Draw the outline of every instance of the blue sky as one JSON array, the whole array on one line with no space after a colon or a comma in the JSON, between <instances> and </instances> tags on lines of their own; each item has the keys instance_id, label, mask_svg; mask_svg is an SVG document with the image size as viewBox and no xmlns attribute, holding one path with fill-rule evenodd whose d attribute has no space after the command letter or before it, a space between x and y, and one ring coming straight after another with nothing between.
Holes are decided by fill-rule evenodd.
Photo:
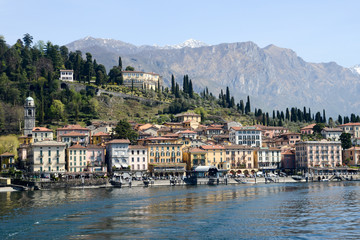
<instances>
[{"instance_id":1,"label":"blue sky","mask_svg":"<svg viewBox=\"0 0 360 240\"><path fill-rule=\"evenodd\" d=\"M130 1L114 0L65 0L61 1L55 0L48 1L42 0L0 0L0 35L4 36L7 43L13 44L27 32L34 37L34 42L39 40L50 41L54 44L63 45L87 36L116 39L137 45L170 45L180 43L191 38L210 44L251 41L262 47L272 44L285 48L290 48L306 61L313 62L328 62L333 61L345 67L349 67L360 63L359 55L360 51L360 31L358 31L360 21L360 1L337 1L325 0L308 1L304 0L292 1L251 0L245 1L237 0L197 0L134 0Z\"/></svg>"}]
</instances>

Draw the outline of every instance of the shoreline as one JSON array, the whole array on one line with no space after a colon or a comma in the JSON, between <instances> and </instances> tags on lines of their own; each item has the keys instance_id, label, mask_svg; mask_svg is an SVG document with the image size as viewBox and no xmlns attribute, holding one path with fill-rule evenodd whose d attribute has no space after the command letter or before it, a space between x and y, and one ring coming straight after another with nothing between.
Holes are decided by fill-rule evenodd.
<instances>
[{"instance_id":1,"label":"shoreline","mask_svg":"<svg viewBox=\"0 0 360 240\"><path fill-rule=\"evenodd\" d=\"M54 182L28 182L24 181L23 184L24 188L22 189L18 187L8 185L0 187L0 192L30 191L37 190L45 190L68 189L86 189L109 188L116 188L107 181L104 181L100 184L91 184L91 182L86 182L82 183L74 182L73 183L69 182L64 183ZM219 179L219 184L213 184L216 185L245 185L266 184L289 183L305 183L318 182L320 181L314 181L310 179L308 182L304 179L300 180L295 180L291 177L284 177L274 178L275 181L268 182L263 176L259 178L243 178L244 182L238 182L233 178L228 178L226 184L223 178ZM170 180L152 180L148 186L149 187L172 186L183 186L190 185L181 180L177 180L175 184L170 183ZM130 186L129 182L125 181L122 184L121 188L130 188L134 187L136 188L141 187L145 188L143 181L132 181ZM199 178L196 185L208 185L208 178ZM355 179L352 181L359 181L359 179Z\"/></svg>"}]
</instances>

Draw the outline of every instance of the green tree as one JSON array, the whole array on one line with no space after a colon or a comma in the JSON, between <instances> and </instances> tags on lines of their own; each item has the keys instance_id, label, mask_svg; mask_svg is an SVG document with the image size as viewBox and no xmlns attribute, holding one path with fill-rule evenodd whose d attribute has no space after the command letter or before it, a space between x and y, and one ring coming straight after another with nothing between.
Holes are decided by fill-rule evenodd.
<instances>
[{"instance_id":1,"label":"green tree","mask_svg":"<svg viewBox=\"0 0 360 240\"><path fill-rule=\"evenodd\" d=\"M54 119L56 119L58 121L63 118L65 106L64 105L60 100L54 100L53 103L50 108L51 113Z\"/></svg>"},{"instance_id":2,"label":"green tree","mask_svg":"<svg viewBox=\"0 0 360 240\"><path fill-rule=\"evenodd\" d=\"M323 129L325 128L325 124L323 123L318 123L313 127L313 131L316 133L320 134Z\"/></svg>"},{"instance_id":3,"label":"green tree","mask_svg":"<svg viewBox=\"0 0 360 240\"><path fill-rule=\"evenodd\" d=\"M341 143L343 149L347 149L352 147L351 138L351 134L349 133L343 133L340 135L340 139Z\"/></svg>"},{"instance_id":4,"label":"green tree","mask_svg":"<svg viewBox=\"0 0 360 240\"><path fill-rule=\"evenodd\" d=\"M116 139L129 139L132 144L136 144L137 139L138 135L135 130L134 131L128 121L124 120L120 120L117 125L113 131L113 138Z\"/></svg>"},{"instance_id":5,"label":"green tree","mask_svg":"<svg viewBox=\"0 0 360 240\"><path fill-rule=\"evenodd\" d=\"M171 93L174 94L175 94L175 82L174 75L172 75L171 78Z\"/></svg>"},{"instance_id":6,"label":"green tree","mask_svg":"<svg viewBox=\"0 0 360 240\"><path fill-rule=\"evenodd\" d=\"M122 60L120 56L119 57L118 62L118 66L121 72L122 68Z\"/></svg>"},{"instance_id":7,"label":"green tree","mask_svg":"<svg viewBox=\"0 0 360 240\"><path fill-rule=\"evenodd\" d=\"M23 40L25 44L25 47L29 48L31 45L33 41L33 37L29 34L28 33L24 34Z\"/></svg>"},{"instance_id":8,"label":"green tree","mask_svg":"<svg viewBox=\"0 0 360 240\"><path fill-rule=\"evenodd\" d=\"M125 70L126 71L134 71L135 70L134 67L130 66L127 66Z\"/></svg>"}]
</instances>

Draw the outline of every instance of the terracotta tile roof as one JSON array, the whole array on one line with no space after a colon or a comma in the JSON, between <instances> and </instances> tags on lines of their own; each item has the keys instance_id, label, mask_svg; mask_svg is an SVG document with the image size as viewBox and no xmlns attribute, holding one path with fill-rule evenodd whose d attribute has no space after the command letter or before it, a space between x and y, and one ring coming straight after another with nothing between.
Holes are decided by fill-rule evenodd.
<instances>
[{"instance_id":1,"label":"terracotta tile roof","mask_svg":"<svg viewBox=\"0 0 360 240\"><path fill-rule=\"evenodd\" d=\"M66 146L66 144L62 142L54 141L41 141L39 142L33 143L32 146Z\"/></svg>"},{"instance_id":2,"label":"terracotta tile roof","mask_svg":"<svg viewBox=\"0 0 360 240\"><path fill-rule=\"evenodd\" d=\"M76 144L68 148L71 149L85 149L87 148L79 144Z\"/></svg>"},{"instance_id":3,"label":"terracotta tile roof","mask_svg":"<svg viewBox=\"0 0 360 240\"><path fill-rule=\"evenodd\" d=\"M192 153L204 153L208 152L204 150L199 148L193 148L189 149L189 152Z\"/></svg>"},{"instance_id":4,"label":"terracotta tile roof","mask_svg":"<svg viewBox=\"0 0 360 240\"><path fill-rule=\"evenodd\" d=\"M58 128L57 131L60 130L82 130L91 131L87 128L82 127L79 125L67 125L62 128Z\"/></svg>"},{"instance_id":5,"label":"terracotta tile roof","mask_svg":"<svg viewBox=\"0 0 360 240\"><path fill-rule=\"evenodd\" d=\"M34 132L54 132L52 130L44 127L35 127L31 130Z\"/></svg>"},{"instance_id":6,"label":"terracotta tile roof","mask_svg":"<svg viewBox=\"0 0 360 240\"><path fill-rule=\"evenodd\" d=\"M64 134L59 137L75 136L86 136L86 134L77 132L71 132Z\"/></svg>"},{"instance_id":7,"label":"terracotta tile roof","mask_svg":"<svg viewBox=\"0 0 360 240\"><path fill-rule=\"evenodd\" d=\"M343 126L360 126L360 123L355 123L349 122L351 123L347 123L345 124L339 125L340 127Z\"/></svg>"},{"instance_id":8,"label":"terracotta tile roof","mask_svg":"<svg viewBox=\"0 0 360 240\"><path fill-rule=\"evenodd\" d=\"M149 124L145 124L138 127L139 128L137 129L142 131L148 129L155 126L152 126L154 125L147 123Z\"/></svg>"},{"instance_id":9,"label":"terracotta tile roof","mask_svg":"<svg viewBox=\"0 0 360 240\"><path fill-rule=\"evenodd\" d=\"M313 123L315 124L311 124L306 126L300 129L302 130L313 129L313 127L317 124Z\"/></svg>"},{"instance_id":10,"label":"terracotta tile roof","mask_svg":"<svg viewBox=\"0 0 360 240\"><path fill-rule=\"evenodd\" d=\"M109 135L111 134L102 132L98 132L93 135L94 136L111 136Z\"/></svg>"},{"instance_id":11,"label":"terracotta tile roof","mask_svg":"<svg viewBox=\"0 0 360 240\"><path fill-rule=\"evenodd\" d=\"M98 145L92 144L90 144L85 147L88 149L105 149L105 146Z\"/></svg>"},{"instance_id":12,"label":"terracotta tile roof","mask_svg":"<svg viewBox=\"0 0 360 240\"><path fill-rule=\"evenodd\" d=\"M239 149L250 150L254 150L255 148L249 146L243 145L227 145L223 147L228 150L234 149L241 150Z\"/></svg>"},{"instance_id":13,"label":"terracotta tile roof","mask_svg":"<svg viewBox=\"0 0 360 240\"><path fill-rule=\"evenodd\" d=\"M130 144L130 141L127 139L114 139L110 141L106 144L124 143L126 144L126 143Z\"/></svg>"},{"instance_id":14,"label":"terracotta tile roof","mask_svg":"<svg viewBox=\"0 0 360 240\"><path fill-rule=\"evenodd\" d=\"M181 134L187 133L196 134L196 132L194 131L189 130L185 130L185 131L178 132Z\"/></svg>"},{"instance_id":15,"label":"terracotta tile roof","mask_svg":"<svg viewBox=\"0 0 360 240\"><path fill-rule=\"evenodd\" d=\"M200 147L205 150L222 149L225 149L224 146L220 145L204 145Z\"/></svg>"}]
</instances>

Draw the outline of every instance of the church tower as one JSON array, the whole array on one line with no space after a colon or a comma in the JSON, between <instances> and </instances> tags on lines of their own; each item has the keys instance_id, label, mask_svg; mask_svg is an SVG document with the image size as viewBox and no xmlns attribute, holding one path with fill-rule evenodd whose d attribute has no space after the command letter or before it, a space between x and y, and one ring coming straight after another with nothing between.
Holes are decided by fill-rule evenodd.
<instances>
[{"instance_id":1,"label":"church tower","mask_svg":"<svg viewBox=\"0 0 360 240\"><path fill-rule=\"evenodd\" d=\"M24 108L24 134L25 136L32 135L32 131L35 126L35 108L34 99L30 96L26 98Z\"/></svg>"}]
</instances>

